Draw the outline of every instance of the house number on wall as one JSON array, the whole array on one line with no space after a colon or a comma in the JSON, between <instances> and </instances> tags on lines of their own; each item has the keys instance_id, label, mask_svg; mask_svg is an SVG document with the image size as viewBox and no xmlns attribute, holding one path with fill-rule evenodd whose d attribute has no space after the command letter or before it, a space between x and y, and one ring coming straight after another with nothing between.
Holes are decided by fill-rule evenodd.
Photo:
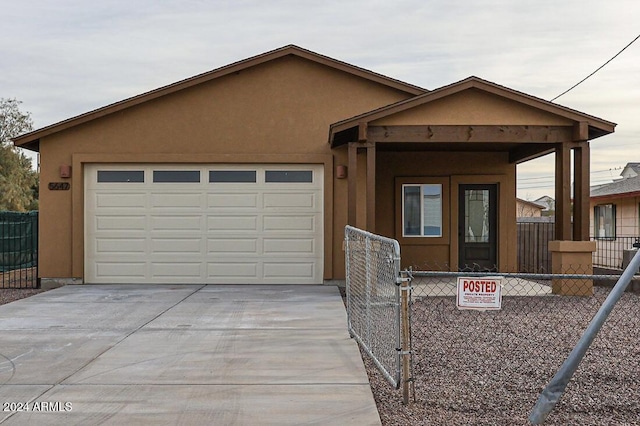
<instances>
[{"instance_id":1,"label":"house number on wall","mask_svg":"<svg viewBox=\"0 0 640 426\"><path fill-rule=\"evenodd\" d=\"M70 183L66 182L50 182L48 185L48 189L51 190L69 190L70 188Z\"/></svg>"}]
</instances>

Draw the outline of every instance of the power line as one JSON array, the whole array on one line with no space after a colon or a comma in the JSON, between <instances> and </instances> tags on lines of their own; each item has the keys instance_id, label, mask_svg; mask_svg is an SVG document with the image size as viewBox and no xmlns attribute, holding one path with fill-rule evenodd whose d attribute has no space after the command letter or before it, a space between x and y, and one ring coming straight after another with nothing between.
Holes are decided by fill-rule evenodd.
<instances>
[{"instance_id":1,"label":"power line","mask_svg":"<svg viewBox=\"0 0 640 426\"><path fill-rule=\"evenodd\" d=\"M522 185L517 185L517 189L536 189L551 188L555 186L555 182L532 182L530 183L526 183ZM614 182L610 178L605 180L594 180L590 181L590 186L602 184L608 184Z\"/></svg>"},{"instance_id":2,"label":"power line","mask_svg":"<svg viewBox=\"0 0 640 426\"><path fill-rule=\"evenodd\" d=\"M634 39L615 55L594 71L590 74L574 85L551 100L551 103L557 99L572 90L595 74L601 69L622 53L625 50L629 47L636 41L640 38L640 34L634 38Z\"/></svg>"},{"instance_id":3,"label":"power line","mask_svg":"<svg viewBox=\"0 0 640 426\"><path fill-rule=\"evenodd\" d=\"M539 180L550 179L554 179L556 175L543 175L545 176L533 177L519 178L516 180L520 181ZM624 168L621 166L619 167L618 167L607 169L592 171L590 171L590 174L603 173L610 172L618 170L622 170Z\"/></svg>"}]
</instances>

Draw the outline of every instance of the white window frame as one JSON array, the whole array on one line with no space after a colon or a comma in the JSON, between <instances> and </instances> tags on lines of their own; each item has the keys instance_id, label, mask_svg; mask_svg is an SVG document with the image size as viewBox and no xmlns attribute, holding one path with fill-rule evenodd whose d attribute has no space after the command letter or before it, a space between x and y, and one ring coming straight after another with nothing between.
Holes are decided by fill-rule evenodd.
<instances>
[{"instance_id":1,"label":"white window frame","mask_svg":"<svg viewBox=\"0 0 640 426\"><path fill-rule=\"evenodd\" d=\"M594 235L595 239L606 240L615 240L616 238L617 214L616 209L616 205L612 203L607 204L603 204L594 206ZM604 236L600 234L600 216L601 218L600 212L601 208L603 211L608 208L612 209L611 210L611 218L612 222L610 226L610 230L612 235L608 235L606 226L602 226L602 228L605 232Z\"/></svg>"}]
</instances>

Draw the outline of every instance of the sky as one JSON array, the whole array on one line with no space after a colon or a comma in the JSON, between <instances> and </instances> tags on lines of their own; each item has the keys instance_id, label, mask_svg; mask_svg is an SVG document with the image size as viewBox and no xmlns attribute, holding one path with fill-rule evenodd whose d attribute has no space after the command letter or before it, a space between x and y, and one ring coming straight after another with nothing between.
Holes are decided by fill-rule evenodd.
<instances>
[{"instance_id":1,"label":"sky","mask_svg":"<svg viewBox=\"0 0 640 426\"><path fill-rule=\"evenodd\" d=\"M22 102L21 111L30 112L36 129L145 92L274 49L291 44L428 89L435 89L473 75L549 101L598 68L640 34L640 3L636 0L333 0L314 1L298 0L125 0L0 0L1 31L0 44L0 98L15 98ZM617 178L626 162L640 162L640 39L587 81L554 102L618 124L614 134L591 141L591 184L605 183ZM530 200L553 193L553 154L518 166L518 197Z\"/></svg>"}]
</instances>

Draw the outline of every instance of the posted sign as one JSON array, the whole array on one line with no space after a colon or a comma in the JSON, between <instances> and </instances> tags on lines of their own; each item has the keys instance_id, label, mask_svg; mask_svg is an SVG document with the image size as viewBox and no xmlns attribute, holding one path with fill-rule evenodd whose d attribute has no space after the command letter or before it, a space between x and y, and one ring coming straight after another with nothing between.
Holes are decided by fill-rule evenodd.
<instances>
[{"instance_id":1,"label":"posted sign","mask_svg":"<svg viewBox=\"0 0 640 426\"><path fill-rule=\"evenodd\" d=\"M502 291L502 277L484 277L480 278L466 277L459 277L457 281L457 289L456 300L458 309L495 310L501 309Z\"/></svg>"}]
</instances>

